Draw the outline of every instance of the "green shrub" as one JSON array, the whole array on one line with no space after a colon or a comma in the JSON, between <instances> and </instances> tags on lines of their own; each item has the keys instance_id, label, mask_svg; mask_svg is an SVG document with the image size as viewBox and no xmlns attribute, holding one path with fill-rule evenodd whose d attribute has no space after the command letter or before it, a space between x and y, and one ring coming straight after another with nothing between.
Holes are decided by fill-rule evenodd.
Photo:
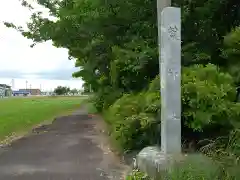
<instances>
[{"instance_id":1,"label":"green shrub","mask_svg":"<svg viewBox=\"0 0 240 180\"><path fill-rule=\"evenodd\" d=\"M126 180L151 180L150 177L149 177L144 173L137 170L134 170L130 173L132 174L129 174L126 178Z\"/></svg>"},{"instance_id":2,"label":"green shrub","mask_svg":"<svg viewBox=\"0 0 240 180\"><path fill-rule=\"evenodd\" d=\"M143 95L142 94L136 95L128 94L124 94L121 98L116 101L112 106L110 106L107 112L107 114L109 118L106 119L108 119L108 123L113 124L117 121L120 120L122 120L122 117L129 117L132 115L142 112L142 106L144 103L143 98L142 100Z\"/></svg>"},{"instance_id":3,"label":"green shrub","mask_svg":"<svg viewBox=\"0 0 240 180\"><path fill-rule=\"evenodd\" d=\"M102 112L105 108L106 109L113 104L116 100L122 96L122 94L123 94L121 89L114 89L111 87L107 86L103 89L100 89L92 98L93 105L94 105L98 112Z\"/></svg>"},{"instance_id":4,"label":"green shrub","mask_svg":"<svg viewBox=\"0 0 240 180\"><path fill-rule=\"evenodd\" d=\"M86 107L89 114L94 114L98 113L97 109L95 107L92 102L86 102Z\"/></svg>"},{"instance_id":5,"label":"green shrub","mask_svg":"<svg viewBox=\"0 0 240 180\"><path fill-rule=\"evenodd\" d=\"M210 64L205 66L197 65L183 69L182 82L182 125L183 139L187 136L197 141L203 138L212 138L216 136L228 134L239 120L240 111L239 104L234 102L236 94L232 78L229 74L220 72L216 66ZM123 150L134 149L158 142L160 132L159 131L160 118L159 114L161 105L160 100L160 79L158 75L151 83L147 91L137 94L130 94L124 95L113 104L106 112L107 115L105 119L109 124L111 128L111 135L118 143ZM145 125L141 124L145 121Z\"/></svg>"},{"instance_id":6,"label":"green shrub","mask_svg":"<svg viewBox=\"0 0 240 180\"><path fill-rule=\"evenodd\" d=\"M239 109L234 109L235 104L234 102L236 95L236 91L234 86L232 77L228 74L220 72L216 66L212 65L203 66L201 65L196 65L189 68L184 68L182 78L182 110L183 108L182 118L185 125L192 129L196 131L202 131L207 129L205 128L211 129L210 125L211 126L216 126L228 128L231 124L231 121L238 120Z\"/></svg>"},{"instance_id":7,"label":"green shrub","mask_svg":"<svg viewBox=\"0 0 240 180\"><path fill-rule=\"evenodd\" d=\"M160 76L156 76L154 80L150 83L148 90L148 92L159 92L160 94Z\"/></svg>"},{"instance_id":8,"label":"green shrub","mask_svg":"<svg viewBox=\"0 0 240 180\"><path fill-rule=\"evenodd\" d=\"M225 67L224 65L225 70L229 72L232 76L234 79L235 82L239 87L240 83L240 65L239 61L240 53L240 27L237 27L234 29L224 37L224 47L222 51L222 56L225 60Z\"/></svg>"},{"instance_id":9,"label":"green shrub","mask_svg":"<svg viewBox=\"0 0 240 180\"><path fill-rule=\"evenodd\" d=\"M110 126L110 130L112 138L116 140L116 144L119 149L120 150L124 151L132 149L141 148L148 144L153 144L156 140L156 135L158 132L157 123L158 123L155 119L152 114L144 112L145 104L145 93L139 93L141 94L133 95L127 94L123 96L112 105L105 114L106 114L105 119Z\"/></svg>"},{"instance_id":10,"label":"green shrub","mask_svg":"<svg viewBox=\"0 0 240 180\"><path fill-rule=\"evenodd\" d=\"M149 91L145 93L145 97L144 112L149 113L151 113L156 116L160 114L161 104L161 100L160 93L159 91L155 92L149 92Z\"/></svg>"},{"instance_id":11,"label":"green shrub","mask_svg":"<svg viewBox=\"0 0 240 180\"><path fill-rule=\"evenodd\" d=\"M102 95L96 94L91 98L91 102L92 102L94 107L95 107L98 112L102 112L104 102L103 97Z\"/></svg>"},{"instance_id":12,"label":"green shrub","mask_svg":"<svg viewBox=\"0 0 240 180\"><path fill-rule=\"evenodd\" d=\"M194 136L195 133L197 139L215 137L228 134L240 119L240 112L239 103L235 103L236 93L232 78L229 74L221 72L215 65L210 64L205 66L201 65L196 65L191 67L183 68L182 79L182 131L184 136ZM149 92L158 94L160 90L160 79L158 75L152 82L149 87ZM159 112L159 108L156 112ZM198 132L204 132L202 133L196 133Z\"/></svg>"},{"instance_id":13,"label":"green shrub","mask_svg":"<svg viewBox=\"0 0 240 180\"><path fill-rule=\"evenodd\" d=\"M220 70L214 65L210 64L206 66L201 65L197 65L189 67L183 69L182 78L182 117L185 125L197 131L202 131L209 126L217 125L221 125L227 127L229 126L231 122L239 120L240 110L236 105L234 101L236 97L236 90L234 86L232 77L229 74L218 71ZM149 87L149 91L159 93L160 91L160 79L158 75L152 82Z\"/></svg>"},{"instance_id":14,"label":"green shrub","mask_svg":"<svg viewBox=\"0 0 240 180\"><path fill-rule=\"evenodd\" d=\"M240 165L240 130L238 129L234 129L236 130L231 131L229 135L225 137L219 137L215 140L211 140L207 145L201 148L201 151L211 157L220 164L221 164L223 171L222 170L223 174L224 177L228 177L228 179L238 179L240 176L240 171L239 173Z\"/></svg>"}]
</instances>

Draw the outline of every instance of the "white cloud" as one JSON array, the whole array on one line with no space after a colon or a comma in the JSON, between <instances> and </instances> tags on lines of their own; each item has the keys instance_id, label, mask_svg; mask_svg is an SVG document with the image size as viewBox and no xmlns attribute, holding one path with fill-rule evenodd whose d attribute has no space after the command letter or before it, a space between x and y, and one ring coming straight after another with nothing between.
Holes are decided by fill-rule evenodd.
<instances>
[{"instance_id":1,"label":"white cloud","mask_svg":"<svg viewBox=\"0 0 240 180\"><path fill-rule=\"evenodd\" d=\"M9 0L1 2L0 10L0 79L6 78L8 79L17 77L13 75L18 75L18 78L31 79L33 83L38 81L42 78L55 80L60 79L70 79L71 73L77 70L74 66L75 61L68 61L68 53L67 49L53 47L51 41L36 45L34 48L30 48L32 41L25 38L18 32L16 30L7 28L1 23L2 21L6 21L15 23L18 25L24 26L28 20L31 14L29 10L21 6L21 3L17 0ZM59 83L61 81L54 81ZM9 74L12 74L11 78ZM21 84L22 87L25 84ZM45 85L50 87L50 85Z\"/></svg>"}]
</instances>

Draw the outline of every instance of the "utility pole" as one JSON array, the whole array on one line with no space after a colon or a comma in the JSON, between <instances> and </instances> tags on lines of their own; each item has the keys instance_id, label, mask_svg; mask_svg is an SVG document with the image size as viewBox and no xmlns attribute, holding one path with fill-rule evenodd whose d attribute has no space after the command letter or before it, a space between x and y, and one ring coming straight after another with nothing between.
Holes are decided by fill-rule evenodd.
<instances>
[{"instance_id":1,"label":"utility pole","mask_svg":"<svg viewBox=\"0 0 240 180\"><path fill-rule=\"evenodd\" d=\"M161 63L162 62L161 55L162 57L161 50L161 26L162 12L165 7L170 7L171 5L171 0L157 0L157 20L158 36L158 44L159 60L159 68L160 72L159 72L161 75L161 68L162 70ZM161 92L160 93L162 96Z\"/></svg>"},{"instance_id":2,"label":"utility pole","mask_svg":"<svg viewBox=\"0 0 240 180\"><path fill-rule=\"evenodd\" d=\"M170 7L171 5L171 0L157 0L157 15L158 31L158 37L159 49L159 53L160 55L160 51L161 35L161 16L162 10L166 7Z\"/></svg>"},{"instance_id":3,"label":"utility pole","mask_svg":"<svg viewBox=\"0 0 240 180\"><path fill-rule=\"evenodd\" d=\"M12 79L12 89L15 89L15 86L14 79Z\"/></svg>"},{"instance_id":4,"label":"utility pole","mask_svg":"<svg viewBox=\"0 0 240 180\"><path fill-rule=\"evenodd\" d=\"M28 81L26 81L26 91L27 89Z\"/></svg>"}]
</instances>

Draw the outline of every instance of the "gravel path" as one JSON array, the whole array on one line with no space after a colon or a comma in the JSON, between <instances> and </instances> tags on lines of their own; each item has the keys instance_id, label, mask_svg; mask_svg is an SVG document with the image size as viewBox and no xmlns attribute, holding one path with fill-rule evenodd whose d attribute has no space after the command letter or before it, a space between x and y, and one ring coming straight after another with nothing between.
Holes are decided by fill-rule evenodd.
<instances>
[{"instance_id":1,"label":"gravel path","mask_svg":"<svg viewBox=\"0 0 240 180\"><path fill-rule=\"evenodd\" d=\"M0 180L107 180L109 179L118 180L122 179L122 175L125 170L125 167L119 163L119 159L117 159L109 149L107 139L107 137L100 131L102 127L102 121L97 117L91 117L82 109L72 115L56 118L54 122L49 125L41 126L33 131L33 133L14 142L9 146L0 149Z\"/></svg>"}]
</instances>

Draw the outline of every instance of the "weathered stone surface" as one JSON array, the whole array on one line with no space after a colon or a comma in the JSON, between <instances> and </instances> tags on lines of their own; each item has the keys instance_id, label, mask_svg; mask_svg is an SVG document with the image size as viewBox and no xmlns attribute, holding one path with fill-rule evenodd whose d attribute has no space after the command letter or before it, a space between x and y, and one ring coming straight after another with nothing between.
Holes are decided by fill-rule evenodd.
<instances>
[{"instance_id":1,"label":"weathered stone surface","mask_svg":"<svg viewBox=\"0 0 240 180\"><path fill-rule=\"evenodd\" d=\"M161 57L160 56L161 92L161 149L157 147L147 147L142 150L137 156L136 161L137 166L140 170L145 172L152 177L157 178L161 171L167 170L177 161L181 161L182 157L181 150L181 12L180 8L167 7L162 10L161 16L158 12L158 22L161 22L161 27L157 27L161 30L159 40L161 41L159 46Z\"/></svg>"},{"instance_id":2,"label":"weathered stone surface","mask_svg":"<svg viewBox=\"0 0 240 180\"><path fill-rule=\"evenodd\" d=\"M167 154L181 153L181 12L180 8L168 7L163 9L161 17L161 45L160 49L161 59L160 63L161 65L161 111L161 150Z\"/></svg>"},{"instance_id":3,"label":"weathered stone surface","mask_svg":"<svg viewBox=\"0 0 240 180\"><path fill-rule=\"evenodd\" d=\"M183 160L183 155L179 154L177 154L171 155L163 153L158 147L154 146L150 146L143 149L137 156L136 160L137 168L142 171L146 173L150 176L154 178L157 178L160 173L161 172L167 170L171 165L175 163L175 161L179 161Z\"/></svg>"},{"instance_id":4,"label":"weathered stone surface","mask_svg":"<svg viewBox=\"0 0 240 180\"><path fill-rule=\"evenodd\" d=\"M220 168L218 164L206 156L200 153L190 154L171 154L173 155L163 153L158 147L146 147L138 154L136 160L137 168L143 172L144 172L154 179L159 179L159 177L166 179L173 174L175 178L179 177L186 176L193 178L196 175L201 175L202 179L216 179L220 173Z\"/></svg>"}]
</instances>

